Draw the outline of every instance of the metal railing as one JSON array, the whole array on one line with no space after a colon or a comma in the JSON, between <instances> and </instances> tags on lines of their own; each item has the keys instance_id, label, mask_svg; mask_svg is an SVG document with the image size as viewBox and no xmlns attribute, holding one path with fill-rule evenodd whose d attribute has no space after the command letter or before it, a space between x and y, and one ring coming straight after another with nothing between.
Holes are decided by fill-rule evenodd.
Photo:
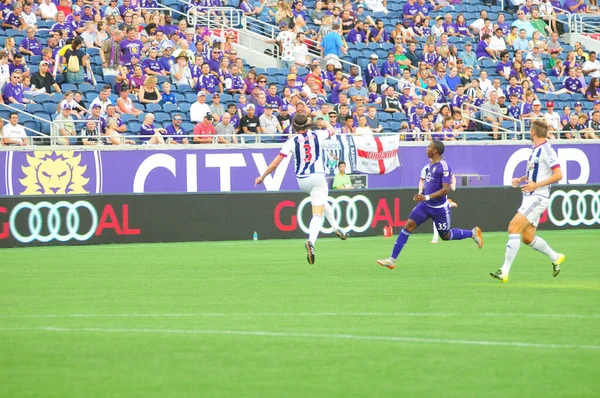
<instances>
[{"instance_id":1,"label":"metal railing","mask_svg":"<svg viewBox=\"0 0 600 398\"><path fill-rule=\"evenodd\" d=\"M212 7L208 8L187 3L189 8L186 17L188 24L192 26L196 26L199 24L208 28L220 28L224 26L230 29L238 28L242 25L244 16L243 12L239 9L231 7Z\"/></svg>"},{"instance_id":2,"label":"metal railing","mask_svg":"<svg viewBox=\"0 0 600 398\"><path fill-rule=\"evenodd\" d=\"M570 19L571 33L590 34L600 34L600 15L588 14L581 14L571 14Z\"/></svg>"},{"instance_id":3,"label":"metal railing","mask_svg":"<svg viewBox=\"0 0 600 398\"><path fill-rule=\"evenodd\" d=\"M56 124L53 121L37 116L33 113L27 112L26 107L25 110L17 108L7 104L1 104L1 109L5 109L18 114L23 115L36 121L41 124L48 124L49 128L50 133ZM29 131L34 134L34 137L29 138L46 138L50 136L40 131L24 126L24 122L29 120L19 122L21 123L26 131Z\"/></svg>"},{"instance_id":4,"label":"metal railing","mask_svg":"<svg viewBox=\"0 0 600 398\"><path fill-rule=\"evenodd\" d=\"M523 138L525 131L525 123L521 120L513 117L489 110L484 109L468 103L463 103L461 107L461 112L464 119L493 128L497 128L502 135L502 139L506 140L511 132L514 135L509 139L513 139L518 137L519 134ZM480 112L480 116L482 112L499 117L501 121L500 120L499 126L495 126L491 123L487 121L482 117L478 118L471 116L472 112L475 113ZM513 129L509 129L502 126L502 121L513 121ZM485 134L490 134L490 132L486 132Z\"/></svg>"}]
</instances>

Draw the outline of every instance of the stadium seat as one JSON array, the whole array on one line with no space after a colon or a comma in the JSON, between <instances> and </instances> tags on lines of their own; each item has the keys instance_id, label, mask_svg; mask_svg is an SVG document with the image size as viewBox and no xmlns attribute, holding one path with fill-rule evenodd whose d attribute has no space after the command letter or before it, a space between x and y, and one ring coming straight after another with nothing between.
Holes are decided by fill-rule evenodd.
<instances>
[{"instance_id":1,"label":"stadium seat","mask_svg":"<svg viewBox=\"0 0 600 398\"><path fill-rule=\"evenodd\" d=\"M176 104L168 103L167 103L162 105L163 110L170 113L171 112L178 112L179 110L178 106ZM223 94L222 97L223 99L223 96L226 94Z\"/></svg>"},{"instance_id":2,"label":"stadium seat","mask_svg":"<svg viewBox=\"0 0 600 398\"><path fill-rule=\"evenodd\" d=\"M163 106L158 104L146 104L146 110L153 113L162 111L163 110Z\"/></svg>"}]
</instances>

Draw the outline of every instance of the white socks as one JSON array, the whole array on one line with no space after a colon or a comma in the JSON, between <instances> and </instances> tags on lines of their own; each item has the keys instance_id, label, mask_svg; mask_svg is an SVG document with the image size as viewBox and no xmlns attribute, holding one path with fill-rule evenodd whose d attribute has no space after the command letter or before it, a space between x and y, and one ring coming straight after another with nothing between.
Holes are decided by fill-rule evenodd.
<instances>
[{"instance_id":1,"label":"white socks","mask_svg":"<svg viewBox=\"0 0 600 398\"><path fill-rule=\"evenodd\" d=\"M433 224L433 236L432 241L434 242L438 242L439 236L439 234L435 224L435 221Z\"/></svg>"},{"instance_id":2,"label":"white socks","mask_svg":"<svg viewBox=\"0 0 600 398\"><path fill-rule=\"evenodd\" d=\"M331 226L335 229L340 229L339 225L336 221L334 215L333 210L331 206L327 201L324 206L324 215L327 220Z\"/></svg>"},{"instance_id":3,"label":"white socks","mask_svg":"<svg viewBox=\"0 0 600 398\"><path fill-rule=\"evenodd\" d=\"M505 260L501 270L504 275L508 275L510 271L511 266L519 250L521 242L521 238L520 234L509 234L509 237L506 249Z\"/></svg>"},{"instance_id":4,"label":"white socks","mask_svg":"<svg viewBox=\"0 0 600 398\"><path fill-rule=\"evenodd\" d=\"M545 240L541 238L536 236L533 241L533 242L528 245L535 250L548 256L553 263L557 261L560 256L549 246Z\"/></svg>"},{"instance_id":5,"label":"white socks","mask_svg":"<svg viewBox=\"0 0 600 398\"><path fill-rule=\"evenodd\" d=\"M311 219L310 223L309 224L309 238L308 240L314 245L315 243L323 223L323 218L319 215L314 214Z\"/></svg>"}]
</instances>

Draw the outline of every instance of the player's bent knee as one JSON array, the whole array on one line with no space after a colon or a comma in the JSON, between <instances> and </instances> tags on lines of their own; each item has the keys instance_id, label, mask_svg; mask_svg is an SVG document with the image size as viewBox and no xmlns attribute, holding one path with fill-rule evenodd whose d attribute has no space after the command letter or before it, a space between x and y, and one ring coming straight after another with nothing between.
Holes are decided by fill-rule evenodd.
<instances>
[{"instance_id":1,"label":"player's bent knee","mask_svg":"<svg viewBox=\"0 0 600 398\"><path fill-rule=\"evenodd\" d=\"M440 234L440 238L445 241L450 240L450 234L451 233L447 232L443 234Z\"/></svg>"},{"instance_id":2,"label":"player's bent knee","mask_svg":"<svg viewBox=\"0 0 600 398\"><path fill-rule=\"evenodd\" d=\"M408 219L403 229L406 230L408 232L413 232L416 228L417 226L415 222L411 219Z\"/></svg>"}]
</instances>

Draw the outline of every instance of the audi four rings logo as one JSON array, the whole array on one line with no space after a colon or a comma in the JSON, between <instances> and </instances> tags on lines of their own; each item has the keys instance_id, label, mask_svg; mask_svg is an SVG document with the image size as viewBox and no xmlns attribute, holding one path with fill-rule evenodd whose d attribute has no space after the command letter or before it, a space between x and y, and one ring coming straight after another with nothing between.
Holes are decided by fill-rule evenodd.
<instances>
[{"instance_id":1,"label":"audi four rings logo","mask_svg":"<svg viewBox=\"0 0 600 398\"><path fill-rule=\"evenodd\" d=\"M84 201L78 201L74 203L63 201L52 203L44 201L34 204L27 202L23 202L14 207L10 215L9 222L9 226L15 239L23 243L28 243L36 240L42 242L48 242L53 240L57 240L63 242L73 239L80 241L86 241L94 235L98 226L98 215L95 208L88 202ZM18 230L16 223L16 219L19 213L29 211L27 226L27 230ZM92 220L91 224L87 226L85 231L80 232L80 220L81 212L89 212ZM63 218L60 213L60 209L66 209L67 213L65 219L66 233L61 234L61 230L63 225ZM42 209L49 209L45 220L43 220ZM47 225L48 230L48 234L43 234L43 225Z\"/></svg>"},{"instance_id":2,"label":"audi four rings logo","mask_svg":"<svg viewBox=\"0 0 600 398\"><path fill-rule=\"evenodd\" d=\"M345 232L352 231L358 233L364 232L369 229L374 215L373 207L369 199L362 195L357 195L353 197L343 195L338 197L328 197L328 201L332 206L335 220ZM301 201L298 207L297 214L298 225L303 232L308 233L309 229L302 218L302 216L305 206L311 206L311 199L308 197ZM363 224L358 225L358 216L360 207L367 211L367 217ZM332 227L327 228L323 226L321 232L328 234L334 232ZM342 210L342 203L346 203L344 214Z\"/></svg>"},{"instance_id":3,"label":"audi four rings logo","mask_svg":"<svg viewBox=\"0 0 600 398\"><path fill-rule=\"evenodd\" d=\"M596 191L589 189L583 191L571 190L567 192L560 190L554 191L550 198L548 206L548 217L554 225L559 226L569 225L574 226L584 225L589 226L596 224L600 224L600 191ZM556 207L561 209L562 214L554 214L553 201L562 199L561 205Z\"/></svg>"}]
</instances>

